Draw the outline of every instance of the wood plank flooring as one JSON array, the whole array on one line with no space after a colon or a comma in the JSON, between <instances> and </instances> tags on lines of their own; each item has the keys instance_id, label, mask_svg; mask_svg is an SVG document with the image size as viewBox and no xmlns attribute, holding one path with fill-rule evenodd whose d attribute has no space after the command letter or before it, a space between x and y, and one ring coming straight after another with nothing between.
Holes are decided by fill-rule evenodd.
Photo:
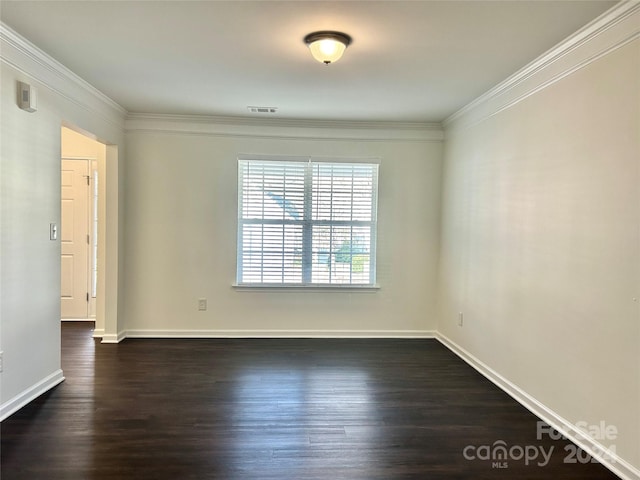
<instances>
[{"instance_id":1,"label":"wood plank flooring","mask_svg":"<svg viewBox=\"0 0 640 480\"><path fill-rule=\"evenodd\" d=\"M1 480L204 479L242 480L397 479L617 479L599 463L565 464L567 442L536 438L536 418L435 340L353 339L206 339L200 340L128 339L117 345L102 345L92 339L89 324L65 322L62 327L63 369L67 380L1 423ZM464 458L478 453L481 446L493 447L500 440L509 448L530 446L554 450L547 465L541 466L542 454L532 460L508 458L498 467L488 460Z\"/></svg>"}]
</instances>

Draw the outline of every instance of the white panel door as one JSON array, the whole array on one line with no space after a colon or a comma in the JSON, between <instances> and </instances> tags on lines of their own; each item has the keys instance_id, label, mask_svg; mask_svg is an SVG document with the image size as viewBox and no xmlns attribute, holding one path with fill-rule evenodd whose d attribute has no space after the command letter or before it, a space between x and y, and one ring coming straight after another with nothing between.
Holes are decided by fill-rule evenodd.
<instances>
[{"instance_id":1,"label":"white panel door","mask_svg":"<svg viewBox=\"0 0 640 480\"><path fill-rule=\"evenodd\" d=\"M89 267L89 213L88 209L89 187L87 179L89 174L89 162L85 160L72 160L62 159L61 191L61 227L60 231L61 245L61 318L84 319L88 317Z\"/></svg>"}]
</instances>

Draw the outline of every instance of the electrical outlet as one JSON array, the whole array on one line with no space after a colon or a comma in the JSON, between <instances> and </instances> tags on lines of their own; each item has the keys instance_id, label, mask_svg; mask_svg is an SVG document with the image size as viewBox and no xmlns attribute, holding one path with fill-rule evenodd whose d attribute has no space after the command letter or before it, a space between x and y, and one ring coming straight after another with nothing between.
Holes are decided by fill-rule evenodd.
<instances>
[{"instance_id":1,"label":"electrical outlet","mask_svg":"<svg viewBox=\"0 0 640 480\"><path fill-rule=\"evenodd\" d=\"M207 299L205 298L202 298L198 299L198 310L201 311L206 311L207 309Z\"/></svg>"},{"instance_id":2,"label":"electrical outlet","mask_svg":"<svg viewBox=\"0 0 640 480\"><path fill-rule=\"evenodd\" d=\"M463 312L459 312L458 317L458 326L461 326L462 328L464 319L463 316Z\"/></svg>"}]
</instances>

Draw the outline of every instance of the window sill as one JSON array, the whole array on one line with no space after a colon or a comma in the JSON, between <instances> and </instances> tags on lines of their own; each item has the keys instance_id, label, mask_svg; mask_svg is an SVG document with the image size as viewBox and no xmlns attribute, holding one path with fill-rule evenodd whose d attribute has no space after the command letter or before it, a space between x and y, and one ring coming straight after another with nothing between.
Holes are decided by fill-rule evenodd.
<instances>
[{"instance_id":1,"label":"window sill","mask_svg":"<svg viewBox=\"0 0 640 480\"><path fill-rule=\"evenodd\" d=\"M327 284L263 284L254 283L250 284L233 284L232 286L235 290L242 291L294 291L329 292L346 292L350 293L357 292L374 292L380 290L380 286L376 284L374 285L349 285Z\"/></svg>"}]
</instances>

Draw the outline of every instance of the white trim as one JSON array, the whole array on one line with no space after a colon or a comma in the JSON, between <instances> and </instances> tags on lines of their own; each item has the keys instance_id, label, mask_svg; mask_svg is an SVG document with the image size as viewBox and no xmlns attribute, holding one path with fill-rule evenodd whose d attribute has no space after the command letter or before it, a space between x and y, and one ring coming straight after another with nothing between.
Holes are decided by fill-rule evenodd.
<instances>
[{"instance_id":1,"label":"white trim","mask_svg":"<svg viewBox=\"0 0 640 480\"><path fill-rule=\"evenodd\" d=\"M369 292L377 292L381 287L377 284L369 285L371 284L288 284L266 283L236 283L231 285L233 289L239 291L263 291L284 292L288 291L332 292L342 292L346 293Z\"/></svg>"},{"instance_id":2,"label":"white trim","mask_svg":"<svg viewBox=\"0 0 640 480\"><path fill-rule=\"evenodd\" d=\"M70 70L45 52L13 30L6 23L0 22L0 61L14 68L23 75L39 82L45 87L56 93L70 102L100 117L121 130L127 111L121 106Z\"/></svg>"},{"instance_id":3,"label":"white trim","mask_svg":"<svg viewBox=\"0 0 640 480\"><path fill-rule=\"evenodd\" d=\"M472 367L536 416L558 431L592 456L600 461L604 466L623 479L628 480L640 480L640 471L613 452L609 453L611 459L601 458L600 452L608 452L608 447L602 444L577 428L570 422L484 363L473 355L441 333L437 332L436 339Z\"/></svg>"},{"instance_id":4,"label":"white trim","mask_svg":"<svg viewBox=\"0 0 640 480\"><path fill-rule=\"evenodd\" d=\"M436 332L428 330L143 330L126 330L126 338L391 338L408 339L413 338L418 339L435 338Z\"/></svg>"},{"instance_id":5,"label":"white trim","mask_svg":"<svg viewBox=\"0 0 640 480\"><path fill-rule=\"evenodd\" d=\"M365 157L345 157L337 156L333 157L308 155L309 156L290 155L284 154L280 155L276 154L254 154L240 153L236 156L238 161L263 161L286 162L295 162L304 163L308 162L321 163L334 163L357 164L372 164L381 165L381 157L377 156Z\"/></svg>"},{"instance_id":6,"label":"white trim","mask_svg":"<svg viewBox=\"0 0 640 480\"><path fill-rule=\"evenodd\" d=\"M105 331L104 329L94 329L93 332L92 337L95 338L103 338Z\"/></svg>"},{"instance_id":7,"label":"white trim","mask_svg":"<svg viewBox=\"0 0 640 480\"><path fill-rule=\"evenodd\" d=\"M38 397L65 380L62 369L59 369L6 402L0 406L0 421L3 421L11 415Z\"/></svg>"},{"instance_id":8,"label":"white trim","mask_svg":"<svg viewBox=\"0 0 640 480\"><path fill-rule=\"evenodd\" d=\"M623 0L603 14L533 61L479 97L445 119L442 123L447 132L454 126L458 128L468 124L476 124L496 113L513 106L532 95L617 49L640 37L640 2L632 0Z\"/></svg>"},{"instance_id":9,"label":"white trim","mask_svg":"<svg viewBox=\"0 0 640 480\"><path fill-rule=\"evenodd\" d=\"M60 158L62 159L60 160L83 160L91 162L97 161L97 156L92 157L84 156L64 156Z\"/></svg>"},{"instance_id":10,"label":"white trim","mask_svg":"<svg viewBox=\"0 0 640 480\"><path fill-rule=\"evenodd\" d=\"M119 334L103 334L101 343L110 344L116 344L120 342L127 337L126 332L127 331L121 331L117 333Z\"/></svg>"},{"instance_id":11,"label":"white trim","mask_svg":"<svg viewBox=\"0 0 640 480\"><path fill-rule=\"evenodd\" d=\"M282 161L290 162L294 162L305 163L311 160L311 156L282 155L266 154L252 154L240 153L236 156L238 161L265 161L284 162Z\"/></svg>"},{"instance_id":12,"label":"white trim","mask_svg":"<svg viewBox=\"0 0 640 480\"><path fill-rule=\"evenodd\" d=\"M175 115L134 113L127 116L125 127L126 133L139 133L239 137L347 141L357 140L375 142L388 141L441 142L445 136L439 123L323 121L276 119L259 119L244 117L203 116L195 115Z\"/></svg>"}]
</instances>

